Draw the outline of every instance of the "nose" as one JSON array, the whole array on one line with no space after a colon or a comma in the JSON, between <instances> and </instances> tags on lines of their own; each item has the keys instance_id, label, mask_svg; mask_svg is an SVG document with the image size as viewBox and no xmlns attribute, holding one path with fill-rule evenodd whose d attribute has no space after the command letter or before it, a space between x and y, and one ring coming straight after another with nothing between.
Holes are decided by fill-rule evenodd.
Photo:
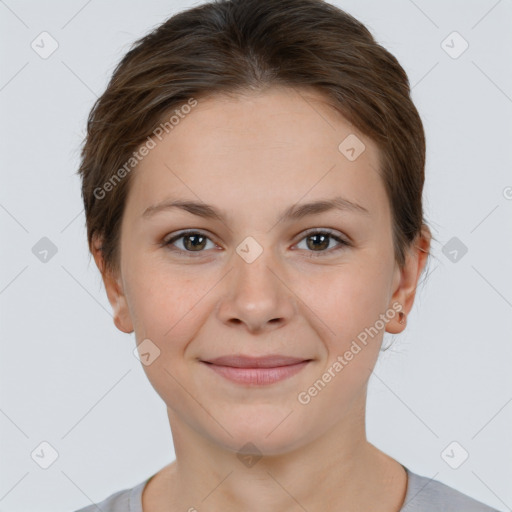
<instances>
[{"instance_id":1,"label":"nose","mask_svg":"<svg viewBox=\"0 0 512 512\"><path fill-rule=\"evenodd\" d=\"M224 290L217 307L217 313L221 321L232 326L239 326L253 333L268 331L279 328L291 321L297 310L296 303L296 298L291 288L290 279L282 266L277 265L273 258L270 250L264 250L257 259L251 262L235 253L233 259L234 267L229 274L224 285Z\"/></svg>"}]
</instances>

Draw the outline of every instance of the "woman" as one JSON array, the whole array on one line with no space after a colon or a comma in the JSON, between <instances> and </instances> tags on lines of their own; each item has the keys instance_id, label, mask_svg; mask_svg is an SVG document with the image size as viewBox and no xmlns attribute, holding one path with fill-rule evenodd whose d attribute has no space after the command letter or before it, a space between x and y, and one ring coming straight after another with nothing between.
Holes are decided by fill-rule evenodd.
<instances>
[{"instance_id":1,"label":"woman","mask_svg":"<svg viewBox=\"0 0 512 512\"><path fill-rule=\"evenodd\" d=\"M149 380L166 405L177 459L133 488L118 491L97 505L104 511L161 512L188 511L337 511L370 510L380 512L450 510L487 512L493 509L441 483L416 474L366 440L365 410L368 381L378 357L384 332L403 332L429 252L432 235L423 217L422 200L425 159L425 140L422 122L411 100L407 76L395 58L375 41L367 29L347 13L319 0L220 0L177 14L135 44L118 66L106 90L91 110L80 170L90 249L100 270L118 329L135 333L139 357ZM96 510L95 504L81 512Z\"/></svg>"}]
</instances>

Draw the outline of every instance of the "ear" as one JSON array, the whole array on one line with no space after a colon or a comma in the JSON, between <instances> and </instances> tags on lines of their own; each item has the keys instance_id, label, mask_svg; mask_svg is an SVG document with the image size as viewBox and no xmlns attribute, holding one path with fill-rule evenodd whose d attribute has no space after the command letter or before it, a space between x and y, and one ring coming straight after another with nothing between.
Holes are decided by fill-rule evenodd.
<instances>
[{"instance_id":1,"label":"ear","mask_svg":"<svg viewBox=\"0 0 512 512\"><path fill-rule=\"evenodd\" d=\"M424 225L421 232L416 241L407 252L405 264L403 268L395 267L395 274L393 284L393 295L389 307L391 308L393 303L397 302L401 304L403 313L407 316L411 310L413 305L418 282L427 261L430 250L430 245L432 236L429 227ZM387 332L395 334L402 332L406 325L399 322L400 315L397 314L394 319L389 322L386 327Z\"/></svg>"},{"instance_id":2,"label":"ear","mask_svg":"<svg viewBox=\"0 0 512 512\"><path fill-rule=\"evenodd\" d=\"M113 317L115 326L121 331L125 333L130 333L134 331L129 311L120 276L113 275L110 271L106 270L102 249L102 240L96 237L93 242L92 247L92 252L97 266L100 271L107 295L109 301L113 310Z\"/></svg>"}]
</instances>

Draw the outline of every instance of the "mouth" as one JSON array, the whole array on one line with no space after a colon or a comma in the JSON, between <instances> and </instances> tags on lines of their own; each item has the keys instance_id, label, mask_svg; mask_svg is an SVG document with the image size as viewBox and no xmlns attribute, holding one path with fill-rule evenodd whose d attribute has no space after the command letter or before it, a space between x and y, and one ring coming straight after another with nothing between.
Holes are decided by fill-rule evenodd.
<instances>
[{"instance_id":1,"label":"mouth","mask_svg":"<svg viewBox=\"0 0 512 512\"><path fill-rule=\"evenodd\" d=\"M292 357L280 355L273 355L261 357L252 357L241 355L234 355L232 356L224 356L208 360L201 360L201 362L217 374L235 383L256 386L269 385L287 379L300 372L312 360L308 359Z\"/></svg>"}]
</instances>

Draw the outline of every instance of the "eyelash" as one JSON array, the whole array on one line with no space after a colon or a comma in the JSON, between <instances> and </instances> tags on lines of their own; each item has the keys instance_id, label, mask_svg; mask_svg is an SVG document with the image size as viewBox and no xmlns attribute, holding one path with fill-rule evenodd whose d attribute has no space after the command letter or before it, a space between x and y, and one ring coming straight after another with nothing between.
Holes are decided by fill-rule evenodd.
<instances>
[{"instance_id":1,"label":"eyelash","mask_svg":"<svg viewBox=\"0 0 512 512\"><path fill-rule=\"evenodd\" d=\"M326 253L333 254L347 247L351 247L353 245L339 236L333 231L329 229L315 229L305 233L305 235L296 243L299 243L309 237L319 234L323 234L339 243L339 246L331 249L320 251L306 251L312 253L307 257L316 258ZM206 234L195 230L187 230L176 235L163 243L164 246L171 251L185 257L197 257L206 251L205 250L199 251L188 251L176 248L172 244L182 238L193 235L198 235L206 237L209 240L213 242Z\"/></svg>"}]
</instances>

